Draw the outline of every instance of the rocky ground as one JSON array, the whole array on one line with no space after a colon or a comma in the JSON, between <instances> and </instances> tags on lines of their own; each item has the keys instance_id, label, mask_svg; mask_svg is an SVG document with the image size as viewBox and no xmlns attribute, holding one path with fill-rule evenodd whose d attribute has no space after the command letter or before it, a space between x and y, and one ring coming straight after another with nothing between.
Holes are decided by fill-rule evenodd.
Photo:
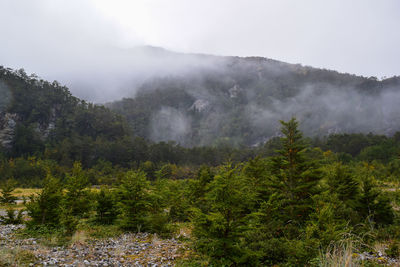
<instances>
[{"instance_id":1,"label":"rocky ground","mask_svg":"<svg viewBox=\"0 0 400 267\"><path fill-rule=\"evenodd\" d=\"M174 266L176 259L180 258L185 250L184 245L175 239L161 239L154 235L145 233L131 234L124 234L116 238L101 239L91 240L92 239L79 238L70 245L63 247L49 247L42 245L36 238L30 238L20 239L15 236L15 231L25 226L22 225L0 225L0 248L6 249L12 251L24 251L33 254L33 259L26 265L31 266L147 266L151 267L160 266Z\"/></svg>"}]
</instances>

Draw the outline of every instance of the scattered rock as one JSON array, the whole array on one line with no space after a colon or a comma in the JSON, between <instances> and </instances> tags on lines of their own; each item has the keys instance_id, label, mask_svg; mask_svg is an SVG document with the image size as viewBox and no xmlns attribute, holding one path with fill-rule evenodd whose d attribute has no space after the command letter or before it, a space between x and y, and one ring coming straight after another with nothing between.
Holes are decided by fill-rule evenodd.
<instances>
[{"instance_id":1,"label":"scattered rock","mask_svg":"<svg viewBox=\"0 0 400 267\"><path fill-rule=\"evenodd\" d=\"M174 239L159 239L156 235L152 235L147 233L136 233L138 234L127 233L115 238L88 240L84 243L74 244L64 247L47 247L41 244L34 238L19 239L15 237L14 232L19 229L24 228L24 225L0 225L0 247L16 248L31 251L36 256L36 261L29 266L61 266L65 267L82 266L101 266L105 267L112 266L146 266L157 267L174 266L174 259L181 257L181 253L185 248L181 243Z\"/></svg>"}]
</instances>

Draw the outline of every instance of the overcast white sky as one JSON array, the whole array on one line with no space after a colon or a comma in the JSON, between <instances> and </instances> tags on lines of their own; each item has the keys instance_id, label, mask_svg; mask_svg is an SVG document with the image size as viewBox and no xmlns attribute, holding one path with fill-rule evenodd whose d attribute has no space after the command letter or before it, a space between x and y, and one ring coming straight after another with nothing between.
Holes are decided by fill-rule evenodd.
<instances>
[{"instance_id":1,"label":"overcast white sky","mask_svg":"<svg viewBox=\"0 0 400 267\"><path fill-rule=\"evenodd\" d=\"M208 53L217 55L262 56L288 62L332 69L367 76L387 76L400 75L400 1L395 0L239 0L57 0L0 0L0 65L16 68L24 67L28 72L34 72L43 77L55 79L71 69L86 69L100 62L93 62L99 47L113 47L128 48L138 45L147 45L158 46L180 52Z\"/></svg>"}]
</instances>

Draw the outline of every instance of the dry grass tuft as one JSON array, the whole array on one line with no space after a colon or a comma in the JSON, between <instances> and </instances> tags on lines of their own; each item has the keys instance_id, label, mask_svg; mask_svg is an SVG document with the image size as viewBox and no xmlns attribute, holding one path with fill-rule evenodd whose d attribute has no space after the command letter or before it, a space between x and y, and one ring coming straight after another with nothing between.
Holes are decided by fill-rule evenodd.
<instances>
[{"instance_id":1,"label":"dry grass tuft","mask_svg":"<svg viewBox=\"0 0 400 267\"><path fill-rule=\"evenodd\" d=\"M86 232L82 230L79 230L75 232L71 238L71 244L78 245L82 245L86 244L87 236Z\"/></svg>"},{"instance_id":2,"label":"dry grass tuft","mask_svg":"<svg viewBox=\"0 0 400 267\"><path fill-rule=\"evenodd\" d=\"M0 267L5 267L24 266L28 266L32 263L33 264L36 260L36 258L33 252L19 248L10 249L6 248L0 248Z\"/></svg>"},{"instance_id":3,"label":"dry grass tuft","mask_svg":"<svg viewBox=\"0 0 400 267\"><path fill-rule=\"evenodd\" d=\"M324 267L350 267L361 266L358 260L358 254L354 253L354 248L352 242L349 242L333 246L325 251L320 253L320 262L319 266Z\"/></svg>"}]
</instances>

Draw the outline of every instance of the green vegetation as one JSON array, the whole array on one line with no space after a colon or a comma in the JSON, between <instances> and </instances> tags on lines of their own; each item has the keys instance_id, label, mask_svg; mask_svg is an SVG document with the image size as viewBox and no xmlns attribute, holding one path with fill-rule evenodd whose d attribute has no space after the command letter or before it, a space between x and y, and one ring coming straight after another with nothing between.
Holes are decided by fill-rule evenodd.
<instances>
[{"instance_id":1,"label":"green vegetation","mask_svg":"<svg viewBox=\"0 0 400 267\"><path fill-rule=\"evenodd\" d=\"M0 203L5 204L15 204L16 197L12 194L16 187L16 183L14 180L10 179L9 179L5 181L4 180L0 188L0 195L1 193L0 199Z\"/></svg>"},{"instance_id":2,"label":"green vegetation","mask_svg":"<svg viewBox=\"0 0 400 267\"><path fill-rule=\"evenodd\" d=\"M102 167L85 169L76 161L71 168L61 168L56 164L46 164L40 161L46 169L47 175L41 183L43 188L29 198L26 204L29 219L24 235L42 237L49 244L56 245L88 236L97 238L115 235L125 231L144 231L166 236L177 234L183 226L189 233L184 239L195 251L182 262L182 266L202 264L217 266L253 266L286 265L291 266L314 265L327 266L345 261L356 262L360 260L353 255L368 250L376 244L387 244L386 254L395 258L399 253L400 232L398 225L400 195L391 187L399 182L392 174L399 171L395 164L385 163L381 158L368 162L355 157L342 162L340 154L311 147L298 129L298 122L293 119L282 123L282 136L279 141L279 148L273 156L265 157L260 156L240 162L230 162L214 167L206 166L192 167L169 164L152 167L149 162L127 169L102 163ZM91 177L94 173L98 178L92 181L106 181L100 189L90 189ZM8 221L3 218L4 223L9 223L19 215L13 212ZM31 166L37 165L37 159L30 158Z\"/></svg>"},{"instance_id":3,"label":"green vegetation","mask_svg":"<svg viewBox=\"0 0 400 267\"><path fill-rule=\"evenodd\" d=\"M18 223L23 219L27 226L24 235L44 237L51 246L83 238L85 232L94 237L107 237L127 231L144 231L170 237L184 229L188 233L181 236L194 252L182 265L241 266L266 266L279 265L288 266L317 265L328 266L329 262L340 263L344 259L354 261L353 254L371 250L376 244L386 244L386 255L398 256L400 237L399 218L400 194L397 188L400 183L400 143L399 132L392 137L369 134L336 134L318 138L304 138L296 118L281 123L281 137L272 138L262 146L252 148L240 146L240 142L234 147L220 139L213 147L204 146L188 148L172 142L154 143L140 137L139 129L131 129L122 117L103 107L86 103L72 96L65 87L29 77L22 71L15 72L1 68L2 91L10 87L9 100L1 102L2 114L7 114L11 143L2 135L3 148L0 152L0 184L2 205L7 212L1 219L2 223ZM20 205L11 204L26 194L15 186L41 188L32 192L24 205L28 216L22 219ZM10 256L11 251L1 250L5 258ZM229 126L226 135L232 130Z\"/></svg>"}]
</instances>

